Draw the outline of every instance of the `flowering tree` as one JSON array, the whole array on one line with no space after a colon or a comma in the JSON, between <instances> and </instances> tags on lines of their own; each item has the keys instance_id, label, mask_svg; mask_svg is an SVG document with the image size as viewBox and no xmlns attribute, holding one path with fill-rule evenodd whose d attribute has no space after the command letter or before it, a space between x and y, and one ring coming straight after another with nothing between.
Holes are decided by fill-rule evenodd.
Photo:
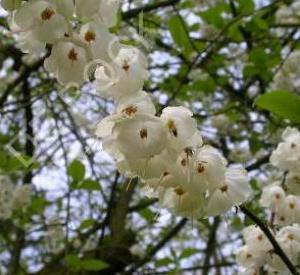
<instances>
[{"instance_id":1,"label":"flowering tree","mask_svg":"<svg viewBox=\"0 0 300 275\"><path fill-rule=\"evenodd\" d=\"M300 24L300 1L276 0L233 0L219 1L163 0L159 1L79 0L1 0L0 87L0 273L13 275L22 274L283 274L300 274L300 132L297 128L300 118L298 28Z\"/></svg>"}]
</instances>

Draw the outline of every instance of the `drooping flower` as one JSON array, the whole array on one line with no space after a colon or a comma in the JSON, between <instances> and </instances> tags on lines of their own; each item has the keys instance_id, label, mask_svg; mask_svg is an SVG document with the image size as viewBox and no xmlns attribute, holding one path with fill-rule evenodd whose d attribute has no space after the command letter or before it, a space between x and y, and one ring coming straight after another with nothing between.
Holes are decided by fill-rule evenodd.
<instances>
[{"instance_id":1,"label":"drooping flower","mask_svg":"<svg viewBox=\"0 0 300 275\"><path fill-rule=\"evenodd\" d=\"M285 196L285 193L281 186L279 184L281 183L277 182L276 183L269 185L263 188L263 191L260 199L260 203L263 207L267 207L268 208L273 212L277 212L279 208L284 200Z\"/></svg>"},{"instance_id":2,"label":"drooping flower","mask_svg":"<svg viewBox=\"0 0 300 275\"><path fill-rule=\"evenodd\" d=\"M38 1L31 0L24 3L13 15L12 27L15 31L24 34L19 38L21 39L20 43L23 47L22 50L32 54L39 54L42 47L44 48L47 43L53 43L59 39L64 37L65 33L68 33L68 25L66 19L63 14L67 14L68 12L65 5L56 5L55 1L38 0Z\"/></svg>"},{"instance_id":3,"label":"drooping flower","mask_svg":"<svg viewBox=\"0 0 300 275\"><path fill-rule=\"evenodd\" d=\"M100 26L94 22L88 22L81 27L80 32L80 37L83 42L90 47L92 54L93 59L99 63L100 59L107 62L116 57L119 48L119 44L114 35L110 33L105 27Z\"/></svg>"},{"instance_id":4,"label":"drooping flower","mask_svg":"<svg viewBox=\"0 0 300 275\"><path fill-rule=\"evenodd\" d=\"M116 24L117 18L117 13L119 8L120 2L119 0L75 0L76 14L79 17L83 19L94 20L99 24L101 25L102 24L107 27L111 27Z\"/></svg>"},{"instance_id":5,"label":"drooping flower","mask_svg":"<svg viewBox=\"0 0 300 275\"><path fill-rule=\"evenodd\" d=\"M207 214L212 216L221 214L227 211L232 207L236 205L239 205L243 203L250 197L251 191L248 181L247 173L244 168L236 167L230 167L226 169L225 175L225 179L224 183L213 192L210 197L208 203L207 210Z\"/></svg>"},{"instance_id":6,"label":"drooping flower","mask_svg":"<svg viewBox=\"0 0 300 275\"><path fill-rule=\"evenodd\" d=\"M78 46L70 42L59 42L53 46L50 57L45 60L44 66L47 71L53 73L62 84L66 84L81 85L84 81L84 72L87 61L86 53L85 49Z\"/></svg>"},{"instance_id":7,"label":"drooping flower","mask_svg":"<svg viewBox=\"0 0 300 275\"><path fill-rule=\"evenodd\" d=\"M183 150L184 148L188 147L188 141L193 137L197 130L197 125L196 121L192 117L193 113L185 107L180 106L178 107L170 107L164 108L160 117L168 133L169 141L170 141L169 146L173 149L179 152Z\"/></svg>"},{"instance_id":8,"label":"drooping flower","mask_svg":"<svg viewBox=\"0 0 300 275\"><path fill-rule=\"evenodd\" d=\"M101 94L102 95L109 98L113 98L119 100L122 98L124 98L137 95L140 90L142 90L144 82L148 78L147 66L147 62L145 57L141 51L136 48L130 47L122 47L113 62L99 67L95 73L96 83Z\"/></svg>"},{"instance_id":9,"label":"drooping flower","mask_svg":"<svg viewBox=\"0 0 300 275\"><path fill-rule=\"evenodd\" d=\"M115 137L115 145L124 156L129 159L137 159L150 158L162 152L165 147L167 142L166 133L161 122L157 117L146 115L141 114L132 119L128 120L124 120L116 124L113 129L113 134Z\"/></svg>"},{"instance_id":10,"label":"drooping flower","mask_svg":"<svg viewBox=\"0 0 300 275\"><path fill-rule=\"evenodd\" d=\"M297 223L300 222L300 197L298 196L292 195L288 195L283 199L282 203L278 209L277 218L278 223L285 224Z\"/></svg>"},{"instance_id":11,"label":"drooping flower","mask_svg":"<svg viewBox=\"0 0 300 275\"><path fill-rule=\"evenodd\" d=\"M292 128L288 127L283 133L282 136L283 142L280 143L276 149L272 154L270 160L273 165L277 167L282 171L290 171L299 172L300 168L300 132L296 128Z\"/></svg>"}]
</instances>

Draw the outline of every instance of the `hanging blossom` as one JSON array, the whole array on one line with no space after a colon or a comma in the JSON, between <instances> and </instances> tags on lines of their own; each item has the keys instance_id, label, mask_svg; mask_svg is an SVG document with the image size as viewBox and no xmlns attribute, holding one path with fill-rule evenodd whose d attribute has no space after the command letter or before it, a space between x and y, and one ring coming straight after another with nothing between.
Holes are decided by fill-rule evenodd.
<instances>
[{"instance_id":1,"label":"hanging blossom","mask_svg":"<svg viewBox=\"0 0 300 275\"><path fill-rule=\"evenodd\" d=\"M284 173L283 179L279 181L276 181L264 187L260 201L261 205L271 211L275 218L273 222L280 225L286 225L294 223L300 223L300 132L295 128L288 127L284 131L282 135L283 140L273 152L270 158L271 164Z\"/></svg>"},{"instance_id":2,"label":"hanging blossom","mask_svg":"<svg viewBox=\"0 0 300 275\"><path fill-rule=\"evenodd\" d=\"M300 134L299 129L287 127L282 134L282 141L272 153L270 159L271 164L283 173L282 179L273 182L263 187L260 201L261 206L265 208L270 214L270 218L271 230L276 240L290 260L296 265L300 254L300 155ZM245 229L243 235L246 244L237 251L237 261L240 266L244 268L240 274L249 274L254 275L259 273L262 269L270 274L290 274L282 260L275 254L269 242L263 232L256 227L252 226Z\"/></svg>"},{"instance_id":3,"label":"hanging blossom","mask_svg":"<svg viewBox=\"0 0 300 275\"><path fill-rule=\"evenodd\" d=\"M229 165L217 149L204 144L192 112L184 107L168 107L161 111L161 115L156 115L156 109L149 95L143 91L144 82L148 80L149 75L147 58L139 48L123 45L118 42L118 37L111 33L108 29L116 24L119 0L30 0L24 3L7 0L6 5L11 12L11 27L16 33L20 48L25 52L38 55L44 52L47 44L51 47L51 55L45 59L45 69L56 77L64 85L74 84L79 85L87 81L88 69L96 65L94 77L97 88L103 97L112 99L117 103L116 112L105 118L99 123L96 133L102 140L103 148L116 159L117 167L122 174L129 177L139 177L144 186L146 196L157 198L161 206L167 208L176 214L191 218L218 215L227 211L234 206L245 202L250 196L247 173L242 167Z\"/></svg>"},{"instance_id":4,"label":"hanging blossom","mask_svg":"<svg viewBox=\"0 0 300 275\"><path fill-rule=\"evenodd\" d=\"M32 191L31 186L26 185L22 186L15 186L12 182L9 177L0 174L0 219L9 219L13 215L14 211L24 210L29 206L31 201Z\"/></svg>"},{"instance_id":5,"label":"hanging blossom","mask_svg":"<svg viewBox=\"0 0 300 275\"><path fill-rule=\"evenodd\" d=\"M290 273L282 259L274 252L273 247L263 232L256 226L252 225L243 230L243 237L246 244L237 250L236 257L237 263L244 269L237 274L241 275L258 275L262 270L271 274L289 275ZM274 233L274 238L295 266L300 255L300 227L298 223L290 226L286 226Z\"/></svg>"},{"instance_id":6,"label":"hanging blossom","mask_svg":"<svg viewBox=\"0 0 300 275\"><path fill-rule=\"evenodd\" d=\"M10 24L12 31L16 34L16 38L19 47L23 52L38 56L43 55L47 52L46 45L50 46L51 50L50 56L45 61L45 69L56 77L61 84L68 85L81 85L87 80L88 76L86 72L88 65L96 60L100 63L111 61L119 51L119 45L117 37L110 32L109 28L115 25L117 21L117 15L119 4L119 0L89 0L85 1L77 0L30 0L26 2L14 0L6 0L2 4L5 9L10 12Z\"/></svg>"}]
</instances>

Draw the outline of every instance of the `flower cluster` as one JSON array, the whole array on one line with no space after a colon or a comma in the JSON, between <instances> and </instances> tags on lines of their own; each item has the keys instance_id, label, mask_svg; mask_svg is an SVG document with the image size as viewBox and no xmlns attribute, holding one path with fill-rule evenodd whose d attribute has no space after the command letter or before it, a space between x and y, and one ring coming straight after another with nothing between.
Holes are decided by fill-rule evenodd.
<instances>
[{"instance_id":1,"label":"flower cluster","mask_svg":"<svg viewBox=\"0 0 300 275\"><path fill-rule=\"evenodd\" d=\"M138 176L145 185L144 189L147 196L158 199L161 206L169 209L174 213L191 218L216 215L226 212L233 206L243 203L250 196L247 174L243 168L234 166L227 166L227 162L221 154L214 148L208 145L203 145L202 138L197 128L197 123L191 111L184 107L166 107L158 116L154 105L149 95L143 91L143 85L148 76L147 61L144 55L139 49L132 47L122 47L113 61L97 68L95 76L99 91L104 97L113 98L117 104L115 113L105 118L99 123L96 133L98 137L102 138L104 150L113 156L116 160L119 171L124 175L131 178Z\"/></svg>"},{"instance_id":2,"label":"flower cluster","mask_svg":"<svg viewBox=\"0 0 300 275\"><path fill-rule=\"evenodd\" d=\"M31 199L31 195L32 191L30 186L19 186L15 187L11 181L7 176L0 175L0 219L9 219L12 215L15 210L22 209L26 208L30 203Z\"/></svg>"},{"instance_id":3,"label":"flower cluster","mask_svg":"<svg viewBox=\"0 0 300 275\"><path fill-rule=\"evenodd\" d=\"M295 128L288 127L282 134L283 140L273 152L270 158L270 163L284 173L283 179L271 183L264 187L262 193L260 200L261 205L270 211L271 229L278 243L292 262L296 264L300 254L300 132ZM240 274L259 274L258 272L262 267L271 274L290 274L286 269L285 265L273 251L271 245L262 231L254 226L245 229L243 234L246 244L237 253L237 262L247 270ZM279 271L281 273L274 273Z\"/></svg>"},{"instance_id":4,"label":"flower cluster","mask_svg":"<svg viewBox=\"0 0 300 275\"><path fill-rule=\"evenodd\" d=\"M30 0L26 2L8 0L3 2L3 7L11 12L11 29L18 34L16 37L19 46L23 52L35 55L40 55L45 52L46 45L52 46L51 54L45 61L45 68L48 72L53 73L58 80L63 84L81 85L87 78L85 71L89 63L99 59L99 63L110 61L115 52L118 48L118 41L116 37L109 32L109 28L116 24L119 5L119 0Z\"/></svg>"},{"instance_id":5,"label":"flower cluster","mask_svg":"<svg viewBox=\"0 0 300 275\"><path fill-rule=\"evenodd\" d=\"M288 6L286 5L282 5L277 11L275 16L276 18L277 23L286 24L295 24L299 22L300 10L300 1L298 0L290 2L292 3L292 4Z\"/></svg>"},{"instance_id":6,"label":"flower cluster","mask_svg":"<svg viewBox=\"0 0 300 275\"><path fill-rule=\"evenodd\" d=\"M300 52L299 50L295 50L288 56L287 57L283 65L279 71L276 74L274 78L274 82L272 86L272 89L277 90L285 90L299 92L300 90L300 83L299 78L300 70L298 65L300 61Z\"/></svg>"},{"instance_id":7,"label":"flower cluster","mask_svg":"<svg viewBox=\"0 0 300 275\"><path fill-rule=\"evenodd\" d=\"M300 223L300 132L295 128L288 127L282 134L282 138L283 140L273 152L270 159L272 165L276 167L285 174L283 180L274 182L263 188L263 190L260 202L262 206L268 208L273 214L275 218L274 223L285 225L293 223Z\"/></svg>"},{"instance_id":8,"label":"flower cluster","mask_svg":"<svg viewBox=\"0 0 300 275\"><path fill-rule=\"evenodd\" d=\"M246 171L242 167L227 166L227 162L215 148L203 144L201 136L197 129L197 124L191 112L183 107L168 107L163 110L160 116L156 115L156 109L150 97L143 90L144 81L148 79L147 59L138 48L122 45L117 37L108 31L116 23L119 0L30 0L24 3L7 0L6 5L12 12L12 29L19 33L17 37L22 51L37 55L44 51L46 45L52 45L51 54L45 61L46 70L53 73L62 84L81 84L86 80L85 75L89 64L94 65L96 85L102 96L114 99L117 104L116 113L107 117L98 125L97 136L103 139L103 148L116 158L119 170L128 177L139 177L145 184L148 195L159 199L161 205L184 217L193 217L215 215L225 212L233 206L244 202L250 193Z\"/></svg>"},{"instance_id":9,"label":"flower cluster","mask_svg":"<svg viewBox=\"0 0 300 275\"><path fill-rule=\"evenodd\" d=\"M245 241L245 245L240 248L236 253L237 263L246 269L238 274L243 275L252 275L259 274L262 269L269 274L275 274L286 275L290 274L286 266L279 256L274 251L272 245L262 231L256 226L252 225L243 230L243 237ZM274 234L275 239L292 262L296 264L300 253L300 226L297 224L284 227Z\"/></svg>"}]
</instances>

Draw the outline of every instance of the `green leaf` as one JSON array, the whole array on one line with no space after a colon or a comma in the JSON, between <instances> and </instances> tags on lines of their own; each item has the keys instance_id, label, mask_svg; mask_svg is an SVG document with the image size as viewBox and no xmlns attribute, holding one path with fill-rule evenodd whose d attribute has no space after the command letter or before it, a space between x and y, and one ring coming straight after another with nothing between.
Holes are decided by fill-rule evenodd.
<instances>
[{"instance_id":1,"label":"green leaf","mask_svg":"<svg viewBox=\"0 0 300 275\"><path fill-rule=\"evenodd\" d=\"M105 269L110 266L106 263L100 260L94 259L85 259L87 260L82 260L81 264L81 268L84 270L93 271L98 271L104 269Z\"/></svg>"},{"instance_id":2,"label":"green leaf","mask_svg":"<svg viewBox=\"0 0 300 275\"><path fill-rule=\"evenodd\" d=\"M145 208L140 211L139 212L139 213L143 218L149 222L153 222L156 215L154 212L152 212L149 208Z\"/></svg>"},{"instance_id":3,"label":"green leaf","mask_svg":"<svg viewBox=\"0 0 300 275\"><path fill-rule=\"evenodd\" d=\"M167 257L164 258L160 259L155 262L155 266L158 267L166 266L174 262L173 261L171 258Z\"/></svg>"},{"instance_id":4,"label":"green leaf","mask_svg":"<svg viewBox=\"0 0 300 275\"><path fill-rule=\"evenodd\" d=\"M65 257L65 260L68 266L72 268L72 269L79 270L81 269L81 261L79 257L77 255L73 254L70 254Z\"/></svg>"},{"instance_id":5,"label":"green leaf","mask_svg":"<svg viewBox=\"0 0 300 275\"><path fill-rule=\"evenodd\" d=\"M80 181L84 178L85 174L85 168L83 164L79 161L78 160L74 160L70 165L68 168L68 173L72 178L75 181Z\"/></svg>"},{"instance_id":6,"label":"green leaf","mask_svg":"<svg viewBox=\"0 0 300 275\"><path fill-rule=\"evenodd\" d=\"M86 180L85 180L80 184L77 186L77 189L83 189L93 191L97 191L101 190L101 184L100 186L99 182L92 180L88 179Z\"/></svg>"},{"instance_id":7,"label":"green leaf","mask_svg":"<svg viewBox=\"0 0 300 275\"><path fill-rule=\"evenodd\" d=\"M238 0L239 7L238 8L238 13L241 14L249 14L253 12L255 8L255 5L253 0Z\"/></svg>"},{"instance_id":8,"label":"green leaf","mask_svg":"<svg viewBox=\"0 0 300 275\"><path fill-rule=\"evenodd\" d=\"M87 219L87 220L82 221L80 225L79 229L85 229L91 227L95 224L95 220L91 219Z\"/></svg>"},{"instance_id":9,"label":"green leaf","mask_svg":"<svg viewBox=\"0 0 300 275\"><path fill-rule=\"evenodd\" d=\"M227 11L228 7L229 6L225 3L222 3L220 0L220 4L217 5L211 8L210 8L203 12L198 13L201 17L207 24L212 25L220 29L223 29L226 21L225 20L222 16L223 13Z\"/></svg>"},{"instance_id":10,"label":"green leaf","mask_svg":"<svg viewBox=\"0 0 300 275\"><path fill-rule=\"evenodd\" d=\"M300 123L300 97L297 95L290 92L284 91L272 91L274 92L267 93L259 97L256 101L256 105L261 108L269 111L283 118L288 119L293 122Z\"/></svg>"},{"instance_id":11,"label":"green leaf","mask_svg":"<svg viewBox=\"0 0 300 275\"><path fill-rule=\"evenodd\" d=\"M68 266L72 268L74 270L78 270L97 271L102 270L110 266L106 263L100 260L96 259L80 259L77 255L73 254L70 254L66 256L65 260Z\"/></svg>"},{"instance_id":12,"label":"green leaf","mask_svg":"<svg viewBox=\"0 0 300 275\"><path fill-rule=\"evenodd\" d=\"M191 48L190 41L187 33L184 27L184 22L181 21L180 17L176 15L176 16L171 17L168 22L169 29L173 39L176 44L186 53L190 53L192 49Z\"/></svg>"},{"instance_id":13,"label":"green leaf","mask_svg":"<svg viewBox=\"0 0 300 275\"><path fill-rule=\"evenodd\" d=\"M180 258L187 258L193 255L194 255L199 252L199 250L195 248L187 248L183 250L180 256Z\"/></svg>"}]
</instances>

